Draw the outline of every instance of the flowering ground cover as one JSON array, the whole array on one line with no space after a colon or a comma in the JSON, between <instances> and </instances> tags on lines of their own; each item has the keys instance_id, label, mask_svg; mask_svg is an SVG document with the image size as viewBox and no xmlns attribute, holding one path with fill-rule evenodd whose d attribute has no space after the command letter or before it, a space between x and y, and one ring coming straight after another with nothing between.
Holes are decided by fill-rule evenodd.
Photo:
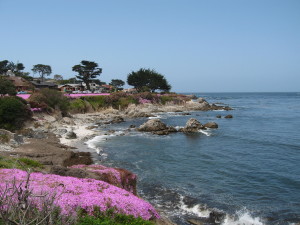
<instances>
[{"instance_id":1,"label":"flowering ground cover","mask_svg":"<svg viewBox=\"0 0 300 225\"><path fill-rule=\"evenodd\" d=\"M30 176L30 189L32 189L33 196L30 196L31 200L39 209L42 205L41 198L33 197L36 195L46 194L50 198L55 196L54 204L60 208L63 215L75 215L80 208L90 214L94 212L95 207L104 212L110 209L114 209L114 212L128 215L132 215L135 217L140 217L146 220L157 218L160 217L152 205L145 201L124 190L102 181L91 179L83 179L71 177L65 177L51 174L31 173ZM27 177L27 172L17 169L0 169L0 192L2 192L15 178L16 184L23 186Z\"/></svg>"},{"instance_id":2,"label":"flowering ground cover","mask_svg":"<svg viewBox=\"0 0 300 225\"><path fill-rule=\"evenodd\" d=\"M109 93L91 93L89 94L65 94L66 97L75 98L77 98L89 96L106 96L111 94Z\"/></svg>"}]
</instances>

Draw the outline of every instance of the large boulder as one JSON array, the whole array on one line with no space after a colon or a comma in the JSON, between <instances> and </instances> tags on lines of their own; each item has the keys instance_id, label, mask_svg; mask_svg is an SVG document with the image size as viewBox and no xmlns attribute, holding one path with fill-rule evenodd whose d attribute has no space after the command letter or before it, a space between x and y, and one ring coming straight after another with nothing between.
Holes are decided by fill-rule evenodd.
<instances>
[{"instance_id":1,"label":"large boulder","mask_svg":"<svg viewBox=\"0 0 300 225\"><path fill-rule=\"evenodd\" d=\"M151 119L149 120L143 124L138 128L139 131L152 132L167 130L168 129L167 125L163 123L160 119Z\"/></svg>"},{"instance_id":2,"label":"large boulder","mask_svg":"<svg viewBox=\"0 0 300 225\"><path fill-rule=\"evenodd\" d=\"M104 181L108 183L123 189L137 196L137 190L136 186L137 182L137 176L131 172L127 170L120 168L111 168L100 165L74 165L70 167L56 166L52 167L50 172L62 176L69 176L81 178L89 178Z\"/></svg>"},{"instance_id":3,"label":"large boulder","mask_svg":"<svg viewBox=\"0 0 300 225\"><path fill-rule=\"evenodd\" d=\"M197 132L201 129L205 129L205 128L199 121L194 118L192 118L188 120L185 127L179 130L182 132L187 133L189 133Z\"/></svg>"},{"instance_id":4,"label":"large boulder","mask_svg":"<svg viewBox=\"0 0 300 225\"><path fill-rule=\"evenodd\" d=\"M214 122L209 122L203 125L205 126L203 127L208 128L218 128L218 124Z\"/></svg>"},{"instance_id":5,"label":"large boulder","mask_svg":"<svg viewBox=\"0 0 300 225\"><path fill-rule=\"evenodd\" d=\"M28 197L29 201L38 206L40 206L44 204L52 198L54 198L53 204L61 209L61 213L64 215L76 215L79 208L91 215L97 210L104 212L110 209L114 209L114 212L140 217L146 220L151 220L160 217L153 206L140 198L125 190L100 180L61 176L53 174L31 173L29 179L28 178L28 172L16 169L1 169L0 178L0 189L5 190L5 188L13 186L12 180L15 186L26 190L26 179L29 180L30 194ZM14 202L11 204L19 204L18 198L17 194L11 198ZM33 196L42 196L45 195L46 199L42 197L38 198ZM4 202L4 205L9 203Z\"/></svg>"}]
</instances>

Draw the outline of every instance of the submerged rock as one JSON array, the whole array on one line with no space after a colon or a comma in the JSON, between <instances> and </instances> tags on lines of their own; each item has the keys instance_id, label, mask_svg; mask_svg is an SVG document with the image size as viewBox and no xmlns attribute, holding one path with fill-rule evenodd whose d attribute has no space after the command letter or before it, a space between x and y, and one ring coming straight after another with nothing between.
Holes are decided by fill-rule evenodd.
<instances>
[{"instance_id":1,"label":"submerged rock","mask_svg":"<svg viewBox=\"0 0 300 225\"><path fill-rule=\"evenodd\" d=\"M228 116L227 114L224 118L228 119L229 118L233 118L233 117L230 113Z\"/></svg>"}]
</instances>

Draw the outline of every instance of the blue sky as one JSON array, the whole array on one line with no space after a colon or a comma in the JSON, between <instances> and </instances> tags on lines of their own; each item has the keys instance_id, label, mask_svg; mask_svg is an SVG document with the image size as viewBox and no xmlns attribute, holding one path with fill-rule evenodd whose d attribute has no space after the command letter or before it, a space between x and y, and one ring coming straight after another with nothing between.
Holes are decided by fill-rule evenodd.
<instances>
[{"instance_id":1,"label":"blue sky","mask_svg":"<svg viewBox=\"0 0 300 225\"><path fill-rule=\"evenodd\" d=\"M1 24L0 47L0 60L20 61L26 66L25 71L31 72L33 64L42 64L51 65L54 74L60 74L67 78L74 77L75 73L70 69L82 60L96 61L104 71L99 78L109 83L111 79L119 79L126 80L128 73L143 68L149 68L154 69L164 75L172 86L172 91L183 92L213 92L268 91L300 91L300 0L294 0L172 0L61 0L0 0L0 18Z\"/></svg>"}]
</instances>

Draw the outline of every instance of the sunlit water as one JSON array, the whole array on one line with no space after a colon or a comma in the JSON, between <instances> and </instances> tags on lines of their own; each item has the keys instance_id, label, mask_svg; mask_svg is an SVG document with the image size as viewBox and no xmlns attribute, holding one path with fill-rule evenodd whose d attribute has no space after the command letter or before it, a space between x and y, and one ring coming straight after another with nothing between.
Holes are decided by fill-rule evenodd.
<instances>
[{"instance_id":1,"label":"sunlit water","mask_svg":"<svg viewBox=\"0 0 300 225\"><path fill-rule=\"evenodd\" d=\"M176 126L184 126L188 118L195 118L203 123L214 121L219 124L219 128L195 134L188 135L181 133L177 133L166 136L160 136L138 132L133 129L125 131L132 124L138 126L147 120L147 118L131 120L124 123L110 126L105 128L119 131L112 135L100 136L89 142L89 146L100 152L99 160L106 165L125 168L139 175L138 187L141 195L159 208L163 209L177 224L188 224L185 219L193 217L206 217L213 209L227 214L222 224L291 224L300 221L300 93L217 93L205 94L197 93L197 95L206 98L210 103L217 102L231 106L235 109L231 111L190 112L192 115L185 116L172 113L158 115L165 124ZM234 119L226 119L222 117L228 114L232 114ZM222 115L221 119L216 118L216 115Z\"/></svg>"}]
</instances>

